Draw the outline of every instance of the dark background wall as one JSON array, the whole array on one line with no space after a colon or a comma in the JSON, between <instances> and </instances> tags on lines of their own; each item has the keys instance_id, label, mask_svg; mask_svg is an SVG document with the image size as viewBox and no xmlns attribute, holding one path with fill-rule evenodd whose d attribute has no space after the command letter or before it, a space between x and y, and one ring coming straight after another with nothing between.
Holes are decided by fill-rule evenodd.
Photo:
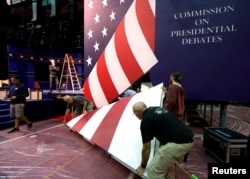
<instances>
[{"instance_id":1,"label":"dark background wall","mask_svg":"<svg viewBox=\"0 0 250 179\"><path fill-rule=\"evenodd\" d=\"M8 78L8 62L5 52L6 54L7 47L7 43L5 39L3 38L1 34L0 35L0 80L4 80Z\"/></svg>"},{"instance_id":2,"label":"dark background wall","mask_svg":"<svg viewBox=\"0 0 250 179\"><path fill-rule=\"evenodd\" d=\"M17 73L21 76L22 80L32 87L33 85L33 81L39 81L43 84L48 81L49 76L48 73L49 58L63 58L65 53L75 54L74 58L82 60L83 52L82 42L83 14L83 0L55 0L56 4L56 10L54 14L52 12L52 5L51 1L40 0L26 1L7 6L6 0L1 0L0 3L0 79L7 79L10 74ZM83 69L82 71L83 60L75 67L80 75L80 79L82 83ZM33 7L33 3L36 3L37 7L36 12ZM37 15L38 18L34 19L34 11ZM31 55L38 58L31 59ZM41 56L45 60L39 60ZM9 53L13 53L11 57ZM23 58L19 57L23 54Z\"/></svg>"},{"instance_id":3,"label":"dark background wall","mask_svg":"<svg viewBox=\"0 0 250 179\"><path fill-rule=\"evenodd\" d=\"M7 43L6 35L5 30L6 29L5 26L7 26L7 22L6 17L10 17L10 7L7 6L6 1L0 1L0 25L1 23L0 30L0 80L4 80L8 78L8 61L6 57Z\"/></svg>"},{"instance_id":4,"label":"dark background wall","mask_svg":"<svg viewBox=\"0 0 250 179\"><path fill-rule=\"evenodd\" d=\"M250 21L245 20L249 15L250 0L209 0L189 0L191 1L181 0L176 1L168 0L163 1L156 1L156 36L155 53L159 62L150 72L151 80L156 84L163 82L168 85L170 74L175 71L180 71L183 75L183 85L186 90L186 99L205 101L239 103L250 103L250 98L249 91L250 85L249 81L250 71L250 63L249 59L250 53L250 47L249 43L250 35L249 31L250 25ZM197 33L192 34L192 30L197 30ZM210 27L214 32L205 29ZM181 13L182 18L178 16ZM176 14L178 18L174 18ZM202 27L204 29L201 34ZM216 32L215 28L219 29Z\"/></svg>"}]
</instances>

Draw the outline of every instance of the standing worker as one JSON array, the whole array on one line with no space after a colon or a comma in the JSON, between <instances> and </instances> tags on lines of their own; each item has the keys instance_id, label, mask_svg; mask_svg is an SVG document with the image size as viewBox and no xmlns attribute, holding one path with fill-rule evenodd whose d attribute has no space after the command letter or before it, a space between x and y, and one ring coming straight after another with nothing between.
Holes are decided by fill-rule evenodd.
<instances>
[{"instance_id":1,"label":"standing worker","mask_svg":"<svg viewBox=\"0 0 250 179\"><path fill-rule=\"evenodd\" d=\"M163 107L174 114L175 115L180 119L183 120L184 116L184 110L185 106L184 102L185 96L185 91L181 84L182 78L182 77L181 73L177 72L175 72L170 75L170 84L166 92L166 94L165 98L163 102ZM165 91L164 89L163 91Z\"/></svg>"},{"instance_id":2,"label":"standing worker","mask_svg":"<svg viewBox=\"0 0 250 179\"><path fill-rule=\"evenodd\" d=\"M30 95L29 94L27 87L24 84L20 83L19 77L17 75L13 75L10 79L13 84L10 88L9 93L4 99L10 98L10 117L15 119L15 123L14 128L9 131L8 133L13 133L11 132L19 131L19 126L20 120L23 120L26 124L27 122L27 128L30 129L32 128L32 124L24 114L25 109L26 97Z\"/></svg>"},{"instance_id":3,"label":"standing worker","mask_svg":"<svg viewBox=\"0 0 250 179\"><path fill-rule=\"evenodd\" d=\"M60 70L61 69L57 66L56 65L55 60L53 59L50 60L51 64L49 65L50 77L49 92L52 93L53 87L55 85L57 90L59 90L59 84L58 73Z\"/></svg>"}]
</instances>

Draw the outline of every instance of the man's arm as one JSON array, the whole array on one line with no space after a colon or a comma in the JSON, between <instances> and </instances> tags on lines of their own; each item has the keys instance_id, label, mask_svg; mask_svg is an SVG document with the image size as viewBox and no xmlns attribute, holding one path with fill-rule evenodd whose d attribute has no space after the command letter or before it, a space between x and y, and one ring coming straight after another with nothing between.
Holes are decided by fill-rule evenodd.
<instances>
[{"instance_id":1,"label":"man's arm","mask_svg":"<svg viewBox=\"0 0 250 179\"><path fill-rule=\"evenodd\" d=\"M51 65L49 65L49 69L50 71L54 70L54 67Z\"/></svg>"},{"instance_id":2,"label":"man's arm","mask_svg":"<svg viewBox=\"0 0 250 179\"><path fill-rule=\"evenodd\" d=\"M83 111L82 112L83 114L86 113L87 105L87 101L84 101L83 106Z\"/></svg>"},{"instance_id":3,"label":"man's arm","mask_svg":"<svg viewBox=\"0 0 250 179\"><path fill-rule=\"evenodd\" d=\"M50 65L49 68L50 72L51 71L57 72L60 71L60 68L57 66Z\"/></svg>"},{"instance_id":4,"label":"man's arm","mask_svg":"<svg viewBox=\"0 0 250 179\"><path fill-rule=\"evenodd\" d=\"M142 175L147 165L149 159L151 148L151 141L148 142L143 144L142 151L141 156L142 154L141 164L137 169L136 171L139 176L143 176Z\"/></svg>"},{"instance_id":5,"label":"man's arm","mask_svg":"<svg viewBox=\"0 0 250 179\"><path fill-rule=\"evenodd\" d=\"M68 115L69 115L70 111L71 110L67 108L65 111L65 113L63 123L65 123Z\"/></svg>"}]
</instances>

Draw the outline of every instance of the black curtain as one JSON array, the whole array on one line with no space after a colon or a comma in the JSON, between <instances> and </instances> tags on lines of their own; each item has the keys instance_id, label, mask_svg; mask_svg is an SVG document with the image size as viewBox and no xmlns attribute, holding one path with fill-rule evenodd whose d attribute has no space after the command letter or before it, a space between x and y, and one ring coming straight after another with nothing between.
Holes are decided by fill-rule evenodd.
<instances>
[{"instance_id":1,"label":"black curtain","mask_svg":"<svg viewBox=\"0 0 250 179\"><path fill-rule=\"evenodd\" d=\"M6 28L10 22L11 21L10 16L10 8L7 4L5 0L1 0L0 3L0 40L0 80L4 80L9 78L8 75L8 59L6 55L7 49L7 39L6 39L8 32L7 28ZM5 19L8 17L8 20Z\"/></svg>"},{"instance_id":2,"label":"black curtain","mask_svg":"<svg viewBox=\"0 0 250 179\"><path fill-rule=\"evenodd\" d=\"M2 35L1 33L0 36L0 80L3 80L8 79L8 59L6 55L7 49L7 43L3 36Z\"/></svg>"},{"instance_id":3,"label":"black curtain","mask_svg":"<svg viewBox=\"0 0 250 179\"><path fill-rule=\"evenodd\" d=\"M34 80L37 81L49 81L49 64L51 63L41 62L37 61L39 62L34 62L34 66L35 76Z\"/></svg>"},{"instance_id":4,"label":"black curtain","mask_svg":"<svg viewBox=\"0 0 250 179\"><path fill-rule=\"evenodd\" d=\"M34 62L34 66L35 76L34 80L37 81L49 81L49 65L52 63L48 62L44 62L36 61L38 62ZM59 66L60 70L58 73L59 79L60 79L61 72L62 68L62 65L60 64L56 64Z\"/></svg>"}]
</instances>

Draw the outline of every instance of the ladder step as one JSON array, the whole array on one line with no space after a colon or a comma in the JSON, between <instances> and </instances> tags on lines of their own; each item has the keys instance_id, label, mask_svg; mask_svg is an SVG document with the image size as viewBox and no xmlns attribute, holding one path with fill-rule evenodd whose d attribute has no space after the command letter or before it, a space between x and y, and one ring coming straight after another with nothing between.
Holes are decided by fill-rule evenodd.
<instances>
[{"instance_id":1,"label":"ladder step","mask_svg":"<svg viewBox=\"0 0 250 179\"><path fill-rule=\"evenodd\" d=\"M80 90L81 88L78 77L76 69L74 63L74 61L70 55L66 54L64 59L62 72L61 77L59 82L59 86L62 86L66 88L67 90L68 86L71 86L75 91L75 89ZM64 80L61 79L64 78ZM66 82L61 82L64 81ZM69 85L70 84L72 85Z\"/></svg>"}]
</instances>

